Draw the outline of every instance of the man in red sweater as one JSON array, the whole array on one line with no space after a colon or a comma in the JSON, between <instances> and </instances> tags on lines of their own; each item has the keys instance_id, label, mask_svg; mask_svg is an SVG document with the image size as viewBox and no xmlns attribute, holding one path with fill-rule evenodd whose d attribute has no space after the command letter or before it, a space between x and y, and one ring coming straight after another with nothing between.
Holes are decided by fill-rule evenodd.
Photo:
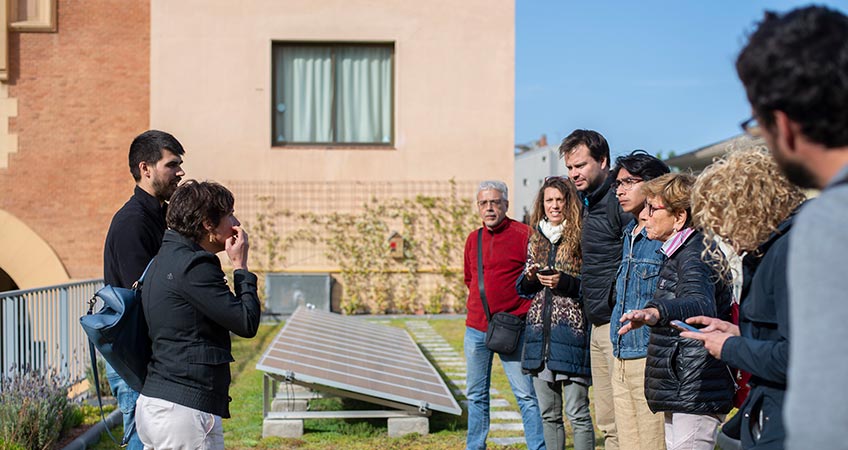
<instances>
[{"instance_id":1,"label":"man in red sweater","mask_svg":"<svg viewBox=\"0 0 848 450\"><path fill-rule=\"evenodd\" d=\"M505 312L524 318L532 301L517 296L516 280L524 269L530 230L527 226L506 217L508 206L508 189L505 183L498 181L484 181L479 186L477 196L477 207L483 222L482 249L484 288L490 313ZM468 287L466 330L464 344L467 369L468 428L467 450L481 450L486 448L486 440L489 429L489 412L491 369L494 353L486 347L485 340L488 323L478 288L478 230L474 230L466 240L464 258L465 283ZM517 349L512 354L498 354L520 409L524 426L525 439L529 450L541 450L545 448L540 413L531 377L522 373L521 364L521 354L523 347L523 332Z\"/></svg>"}]
</instances>

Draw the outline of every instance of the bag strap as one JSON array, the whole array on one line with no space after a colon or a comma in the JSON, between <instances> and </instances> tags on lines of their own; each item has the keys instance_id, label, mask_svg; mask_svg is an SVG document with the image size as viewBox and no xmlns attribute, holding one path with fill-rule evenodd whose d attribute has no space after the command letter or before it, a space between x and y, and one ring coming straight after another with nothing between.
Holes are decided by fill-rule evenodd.
<instances>
[{"instance_id":1,"label":"bag strap","mask_svg":"<svg viewBox=\"0 0 848 450\"><path fill-rule=\"evenodd\" d=\"M484 275L482 247L483 228L482 227L478 230L477 249L477 261L478 283L478 288L486 316L487 321L491 321L491 317L484 286Z\"/></svg>"},{"instance_id":2,"label":"bag strap","mask_svg":"<svg viewBox=\"0 0 848 450\"><path fill-rule=\"evenodd\" d=\"M100 388L99 373L97 365L97 360L95 348L93 343L89 338L90 355L92 363L92 373L100 411L101 419L104 423L106 432L115 444L122 448L127 446L127 442L120 443L112 434L106 421L105 415L103 411L102 397ZM88 314L91 314L90 310Z\"/></svg>"},{"instance_id":3,"label":"bag strap","mask_svg":"<svg viewBox=\"0 0 848 450\"><path fill-rule=\"evenodd\" d=\"M132 288L134 290L138 290L142 288L145 276L152 265L155 259L155 257L150 260L150 261L143 272L139 279L133 283Z\"/></svg>"}]
</instances>

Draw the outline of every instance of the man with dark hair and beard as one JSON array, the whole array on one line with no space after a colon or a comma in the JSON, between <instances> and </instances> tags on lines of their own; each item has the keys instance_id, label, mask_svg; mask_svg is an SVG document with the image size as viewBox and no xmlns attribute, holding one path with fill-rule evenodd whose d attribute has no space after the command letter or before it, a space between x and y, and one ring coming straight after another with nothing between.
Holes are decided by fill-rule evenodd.
<instances>
[{"instance_id":1,"label":"man with dark hair and beard","mask_svg":"<svg viewBox=\"0 0 848 450\"><path fill-rule=\"evenodd\" d=\"M133 195L113 217L105 242L104 255L104 283L117 287L130 288L140 277L149 262L159 251L166 228L165 216L166 202L175 191L180 180L185 174L181 167L184 150L178 140L168 133L156 130L149 130L136 137L131 144L129 152L129 169L136 183ZM107 376L112 391L124 416L124 442L129 450L139 450L144 449L135 429L135 404L139 394L131 387L107 364Z\"/></svg>"},{"instance_id":2,"label":"man with dark hair and beard","mask_svg":"<svg viewBox=\"0 0 848 450\"><path fill-rule=\"evenodd\" d=\"M809 6L778 15L768 11L739 56L736 65L753 110L753 117L741 125L746 131L759 130L786 177L801 187L822 189L821 196L803 207L795 223L789 246L788 265L790 347L787 390L784 414L788 449L848 449L841 424L848 423L848 407L842 395L844 374L848 372L848 361L844 358L848 345L848 329L843 320L848 314L848 280L845 269L845 256L848 252L845 225L848 221L848 17L840 12L820 6Z\"/></svg>"}]
</instances>

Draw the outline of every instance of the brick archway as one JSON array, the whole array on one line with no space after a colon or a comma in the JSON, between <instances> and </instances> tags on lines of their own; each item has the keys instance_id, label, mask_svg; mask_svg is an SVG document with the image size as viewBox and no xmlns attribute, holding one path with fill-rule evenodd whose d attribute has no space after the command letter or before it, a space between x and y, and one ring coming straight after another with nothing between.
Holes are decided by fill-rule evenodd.
<instances>
[{"instance_id":1,"label":"brick archway","mask_svg":"<svg viewBox=\"0 0 848 450\"><path fill-rule=\"evenodd\" d=\"M46 241L36 234L30 227L13 215L4 210L0 209L0 227L3 231L0 236L0 266L12 279L19 289L25 289L69 282L69 276L59 257Z\"/></svg>"}]
</instances>

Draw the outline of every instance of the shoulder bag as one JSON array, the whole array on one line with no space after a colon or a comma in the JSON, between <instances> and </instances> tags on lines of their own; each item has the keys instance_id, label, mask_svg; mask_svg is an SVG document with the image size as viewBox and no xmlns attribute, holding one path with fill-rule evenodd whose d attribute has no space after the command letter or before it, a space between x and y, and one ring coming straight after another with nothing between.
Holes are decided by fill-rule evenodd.
<instances>
[{"instance_id":1,"label":"shoulder bag","mask_svg":"<svg viewBox=\"0 0 848 450\"><path fill-rule=\"evenodd\" d=\"M477 265L478 279L478 288L488 323L485 343L487 348L492 351L503 354L510 354L517 350L518 345L521 333L524 327L524 321L520 318L514 315L504 312L498 312L491 316L484 287L482 244L483 229L481 227L478 231Z\"/></svg>"}]
</instances>

